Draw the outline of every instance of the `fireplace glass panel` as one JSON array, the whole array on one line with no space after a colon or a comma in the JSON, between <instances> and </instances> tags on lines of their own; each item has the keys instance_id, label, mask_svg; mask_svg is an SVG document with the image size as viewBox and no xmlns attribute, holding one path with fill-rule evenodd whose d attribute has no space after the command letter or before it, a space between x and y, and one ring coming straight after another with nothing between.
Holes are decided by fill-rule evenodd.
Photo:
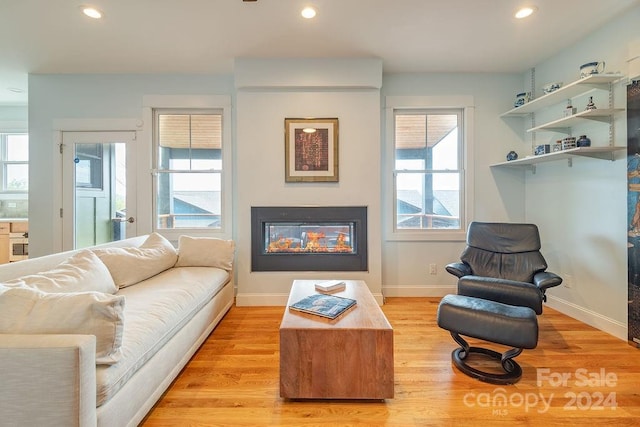
<instances>
[{"instance_id":1,"label":"fireplace glass panel","mask_svg":"<svg viewBox=\"0 0 640 427\"><path fill-rule=\"evenodd\" d=\"M277 253L298 254L318 253L341 254L356 254L355 246L355 222L342 222L338 223L330 222L265 222L263 253L273 254Z\"/></svg>"}]
</instances>

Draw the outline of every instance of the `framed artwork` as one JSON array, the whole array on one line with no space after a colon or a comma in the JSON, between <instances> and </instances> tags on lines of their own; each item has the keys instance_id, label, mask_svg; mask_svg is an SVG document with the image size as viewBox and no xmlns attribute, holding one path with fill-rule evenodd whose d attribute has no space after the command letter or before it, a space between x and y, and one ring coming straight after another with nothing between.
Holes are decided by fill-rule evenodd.
<instances>
[{"instance_id":1,"label":"framed artwork","mask_svg":"<svg viewBox=\"0 0 640 427\"><path fill-rule=\"evenodd\" d=\"M285 118L285 182L338 182L339 173L338 150L338 118L323 118L303 119Z\"/></svg>"}]
</instances>

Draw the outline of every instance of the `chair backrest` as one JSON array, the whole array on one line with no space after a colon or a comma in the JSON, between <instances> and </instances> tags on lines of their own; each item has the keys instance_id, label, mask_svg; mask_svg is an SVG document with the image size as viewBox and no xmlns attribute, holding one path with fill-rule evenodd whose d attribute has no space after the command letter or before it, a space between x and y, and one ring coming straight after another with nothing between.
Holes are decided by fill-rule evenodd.
<instances>
[{"instance_id":1,"label":"chair backrest","mask_svg":"<svg viewBox=\"0 0 640 427\"><path fill-rule=\"evenodd\" d=\"M472 222L469 227L467 235L467 246L461 256L461 260L469 265L474 275L486 277L491 277L528 282L532 282L535 273L546 270L547 264L544 258L540 252L541 244L537 226L533 224L497 223Z\"/></svg>"}]
</instances>

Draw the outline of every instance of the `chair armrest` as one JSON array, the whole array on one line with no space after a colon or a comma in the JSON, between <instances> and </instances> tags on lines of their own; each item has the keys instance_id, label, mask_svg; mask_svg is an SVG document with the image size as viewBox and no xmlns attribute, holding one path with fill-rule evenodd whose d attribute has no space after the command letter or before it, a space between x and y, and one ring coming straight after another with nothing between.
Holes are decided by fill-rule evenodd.
<instances>
[{"instance_id":1,"label":"chair armrest","mask_svg":"<svg viewBox=\"0 0 640 427\"><path fill-rule=\"evenodd\" d=\"M542 291L530 283L501 279L476 276L471 275L463 277L458 281L458 294L499 302L510 305L530 307L538 314L542 314L542 306L543 298Z\"/></svg>"},{"instance_id":2,"label":"chair armrest","mask_svg":"<svg viewBox=\"0 0 640 427\"><path fill-rule=\"evenodd\" d=\"M97 422L96 413L96 369L95 360L96 338L92 335L22 335L0 334L0 420L10 420L12 425L28 425L95 426Z\"/></svg>"},{"instance_id":3,"label":"chair armrest","mask_svg":"<svg viewBox=\"0 0 640 427\"><path fill-rule=\"evenodd\" d=\"M545 271L546 272L539 272L534 275L533 279L533 283L544 292L549 288L557 286L561 284L563 280L561 277L554 273Z\"/></svg>"},{"instance_id":4,"label":"chair armrest","mask_svg":"<svg viewBox=\"0 0 640 427\"><path fill-rule=\"evenodd\" d=\"M445 266L446 271L455 276L459 278L472 274L470 266L464 263L460 262L456 262L454 263L450 263Z\"/></svg>"}]
</instances>

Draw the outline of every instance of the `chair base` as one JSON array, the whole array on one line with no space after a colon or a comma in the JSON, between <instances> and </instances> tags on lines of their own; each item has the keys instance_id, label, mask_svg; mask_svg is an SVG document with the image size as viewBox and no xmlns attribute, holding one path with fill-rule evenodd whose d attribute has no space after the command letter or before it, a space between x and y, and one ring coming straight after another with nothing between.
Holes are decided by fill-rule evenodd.
<instances>
[{"instance_id":1,"label":"chair base","mask_svg":"<svg viewBox=\"0 0 640 427\"><path fill-rule=\"evenodd\" d=\"M466 341L457 333L451 332L453 339L461 346L452 352L452 361L457 368L466 375L484 382L502 385L514 384L522 377L522 370L519 364L513 359L522 352L522 348L514 348L501 353L492 350L479 347L470 347ZM503 373L495 373L482 371L467 364L465 360L470 354L482 354L500 362Z\"/></svg>"}]
</instances>

